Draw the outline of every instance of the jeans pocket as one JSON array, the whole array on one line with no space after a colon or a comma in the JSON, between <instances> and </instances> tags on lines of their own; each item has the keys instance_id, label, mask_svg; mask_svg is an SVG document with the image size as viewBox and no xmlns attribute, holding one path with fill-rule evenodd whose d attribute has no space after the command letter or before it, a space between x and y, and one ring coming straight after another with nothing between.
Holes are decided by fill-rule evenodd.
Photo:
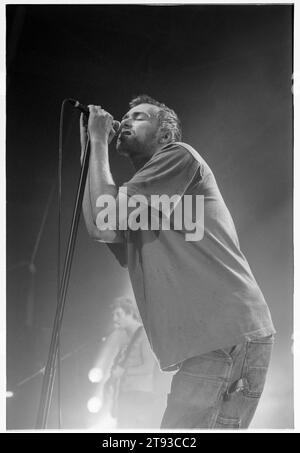
<instances>
[{"instance_id":1,"label":"jeans pocket","mask_svg":"<svg viewBox=\"0 0 300 453\"><path fill-rule=\"evenodd\" d=\"M241 350L243 346L243 343L240 343L233 346L221 349L220 351L221 351L228 357L232 359L233 359L238 355Z\"/></svg>"},{"instance_id":2,"label":"jeans pocket","mask_svg":"<svg viewBox=\"0 0 300 453\"><path fill-rule=\"evenodd\" d=\"M244 367L242 374L246 384L243 392L245 396L260 398L263 391L265 383L273 346L273 342L270 336L264 339L249 341L247 345Z\"/></svg>"},{"instance_id":3,"label":"jeans pocket","mask_svg":"<svg viewBox=\"0 0 300 453\"><path fill-rule=\"evenodd\" d=\"M214 429L224 430L225 429L239 429L240 427L240 420L235 418L230 418L219 416L218 417L215 424Z\"/></svg>"},{"instance_id":4,"label":"jeans pocket","mask_svg":"<svg viewBox=\"0 0 300 453\"><path fill-rule=\"evenodd\" d=\"M183 372L181 372L174 376L171 386L171 391L168 397L168 403L175 403L187 407L189 407L193 410L200 408L201 410L214 407L221 394L224 384L222 379L209 378L189 375Z\"/></svg>"}]
</instances>

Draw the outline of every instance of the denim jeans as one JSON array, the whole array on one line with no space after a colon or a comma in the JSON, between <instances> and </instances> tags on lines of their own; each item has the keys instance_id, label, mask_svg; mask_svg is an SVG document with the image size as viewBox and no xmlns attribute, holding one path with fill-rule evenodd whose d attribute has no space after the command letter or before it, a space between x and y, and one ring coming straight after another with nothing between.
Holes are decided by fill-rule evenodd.
<instances>
[{"instance_id":1,"label":"denim jeans","mask_svg":"<svg viewBox=\"0 0 300 453\"><path fill-rule=\"evenodd\" d=\"M264 387L274 341L274 335L247 341L238 345L228 348L221 349L197 356L182 362L178 372L174 375L168 397L167 406L161 425L161 429L244 429L248 427L253 417Z\"/></svg>"}]
</instances>

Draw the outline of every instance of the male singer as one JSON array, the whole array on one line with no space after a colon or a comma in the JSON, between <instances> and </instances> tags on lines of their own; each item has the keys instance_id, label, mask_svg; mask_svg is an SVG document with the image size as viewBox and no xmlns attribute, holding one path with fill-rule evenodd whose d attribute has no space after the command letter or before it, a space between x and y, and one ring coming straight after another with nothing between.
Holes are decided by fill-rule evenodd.
<instances>
[{"instance_id":1,"label":"male singer","mask_svg":"<svg viewBox=\"0 0 300 453\"><path fill-rule=\"evenodd\" d=\"M117 151L130 159L136 171L131 180L118 189L111 174L108 153L108 141L112 134L113 117L99 106L89 105L88 131L91 147L89 170L83 205L84 217L89 234L98 241L105 242L123 252L119 259L123 265L127 265L139 309L150 344L163 370L178 370L173 379L166 409L161 425L163 429L227 429L248 427L252 419L264 386L275 333L268 307L240 247L233 220L222 197L212 171L201 155L188 144L181 142L181 131L179 119L173 109L143 94L130 102L130 109L123 117L116 145ZM190 217L197 223L204 222L204 233L199 240L187 240L185 221L180 230L174 226L182 211L178 211L180 203L175 202L170 210L150 206L152 195L171 197L177 195L181 201L188 195L194 199L201 194L204 200L204 218L197 218L197 203L190 203ZM138 207L142 218L147 211L151 218L156 216L161 225L168 219L171 228L152 229L150 220L147 227L136 228L138 217L131 223L130 215ZM103 194L115 200L115 206L103 203ZM86 131L81 124L82 145Z\"/></svg>"}]
</instances>

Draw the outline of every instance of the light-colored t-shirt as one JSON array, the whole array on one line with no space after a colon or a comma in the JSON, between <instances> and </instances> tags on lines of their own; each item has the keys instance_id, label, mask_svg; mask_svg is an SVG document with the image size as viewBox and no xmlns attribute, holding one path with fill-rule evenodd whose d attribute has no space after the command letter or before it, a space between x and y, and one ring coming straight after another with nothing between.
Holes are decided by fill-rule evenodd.
<instances>
[{"instance_id":1,"label":"light-colored t-shirt","mask_svg":"<svg viewBox=\"0 0 300 453\"><path fill-rule=\"evenodd\" d=\"M218 188L214 175L206 162L193 148L184 143L173 143L156 152L146 164L120 190L126 189L129 197L137 194L146 196L149 201L152 194L181 195L204 195L204 237L198 241L187 241L185 235L186 229L164 231L140 230L134 231L130 230L125 233L126 243L127 264L137 303L150 344L158 359L161 369L165 370L191 357L217 349L238 344L246 337L251 338L266 336L275 332L268 307L262 293L240 248L236 230L231 216Z\"/></svg>"}]
</instances>

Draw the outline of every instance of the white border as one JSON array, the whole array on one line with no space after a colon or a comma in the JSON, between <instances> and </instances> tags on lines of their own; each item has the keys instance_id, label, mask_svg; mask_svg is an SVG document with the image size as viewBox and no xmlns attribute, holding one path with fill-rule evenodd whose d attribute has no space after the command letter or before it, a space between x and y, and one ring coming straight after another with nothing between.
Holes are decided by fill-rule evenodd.
<instances>
[{"instance_id":1,"label":"white border","mask_svg":"<svg viewBox=\"0 0 300 453\"><path fill-rule=\"evenodd\" d=\"M0 126L0 137L2 145L0 160L1 177L0 182L0 207L1 211L0 234L0 254L1 258L0 267L1 308L0 319L0 431L5 431L5 406L6 402L5 397L6 376L5 367L6 333L6 314L5 305L6 295L5 272L5 249L6 245L5 212L5 101L5 4L85 4L81 1L66 2L49 1L45 2L31 0L25 2L13 1L0 4L0 37L1 41L0 48ZM294 206L299 206L299 198L300 184L297 179L297 174L299 170L299 159L297 151L299 149L298 108L300 93L300 80L299 37L300 33L299 28L299 0L293 2L278 0L259 2L251 0L241 2L237 0L213 2L208 0L201 2L191 0L187 2L154 1L148 0L147 2L135 1L102 2L89 0L87 4L147 4L160 5L217 4L254 4L258 5L275 4L295 4L294 17L294 93L295 110L294 133ZM300 398L299 384L300 380L300 344L299 309L294 302L294 353L295 357L294 390L295 430L250 430L246 432L300 432L300 414L299 410ZM294 242L295 264L295 278L294 301L298 301L300 296L299 285L299 241L296 234L300 229L299 213L295 211L294 216ZM29 433L37 431L32 430L28 431L18 431ZM65 432L82 432L78 431L66 430ZM54 430L44 432L57 432Z\"/></svg>"}]
</instances>

